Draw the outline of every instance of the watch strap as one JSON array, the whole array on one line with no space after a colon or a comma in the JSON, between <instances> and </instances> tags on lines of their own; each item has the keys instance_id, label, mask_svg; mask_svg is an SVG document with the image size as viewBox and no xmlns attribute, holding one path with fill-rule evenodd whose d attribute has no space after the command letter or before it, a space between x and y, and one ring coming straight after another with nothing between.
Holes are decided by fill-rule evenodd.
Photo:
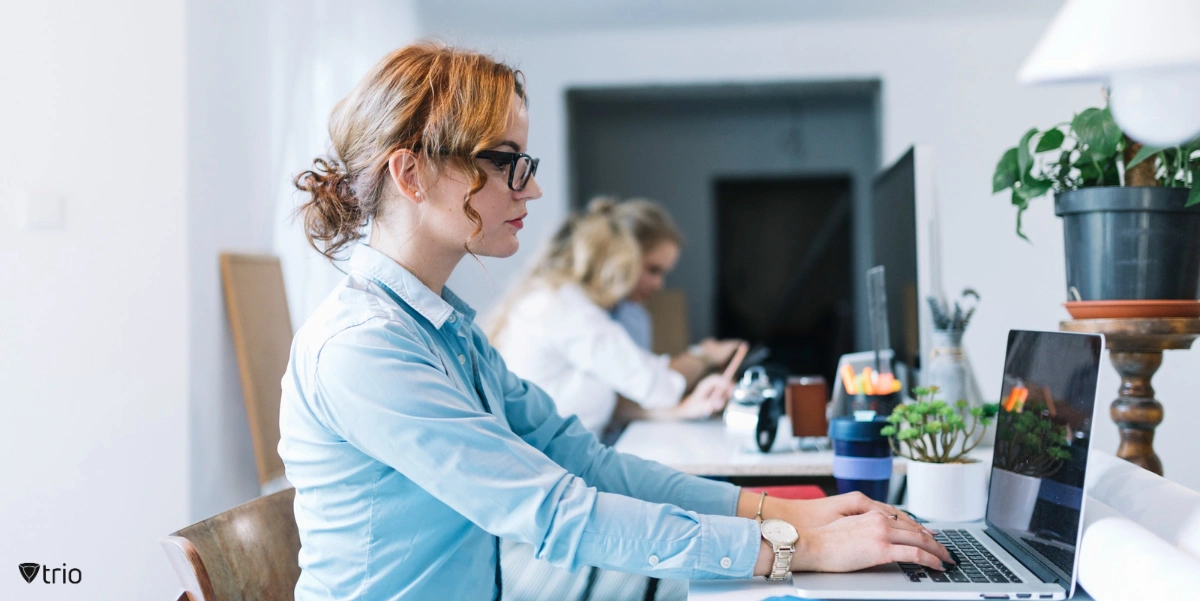
<instances>
[{"instance_id":1,"label":"watch strap","mask_svg":"<svg viewBox=\"0 0 1200 601\"><path fill-rule=\"evenodd\" d=\"M784 545L777 547L773 547L775 558L771 571L765 578L769 581L782 581L786 579L786 575L790 572L794 551L794 545Z\"/></svg>"}]
</instances>

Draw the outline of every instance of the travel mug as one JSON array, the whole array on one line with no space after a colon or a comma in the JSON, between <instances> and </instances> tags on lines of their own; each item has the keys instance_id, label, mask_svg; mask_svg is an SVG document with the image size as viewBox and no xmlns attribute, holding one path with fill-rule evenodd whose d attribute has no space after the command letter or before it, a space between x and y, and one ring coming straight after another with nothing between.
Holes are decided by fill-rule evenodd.
<instances>
[{"instance_id":1,"label":"travel mug","mask_svg":"<svg viewBox=\"0 0 1200 601\"><path fill-rule=\"evenodd\" d=\"M877 501L886 502L892 473L893 462L889 440L879 432L889 423L882 416L866 421L856 420L853 416L834 418L830 423L829 434L834 449L833 474L836 480L839 494L858 491Z\"/></svg>"}]
</instances>

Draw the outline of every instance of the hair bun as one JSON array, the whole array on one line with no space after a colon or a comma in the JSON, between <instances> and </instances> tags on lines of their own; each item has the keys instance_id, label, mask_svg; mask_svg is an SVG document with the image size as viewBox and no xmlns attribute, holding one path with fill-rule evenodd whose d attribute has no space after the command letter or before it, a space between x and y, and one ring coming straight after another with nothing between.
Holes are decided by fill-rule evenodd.
<instances>
[{"instance_id":1,"label":"hair bun","mask_svg":"<svg viewBox=\"0 0 1200 601\"><path fill-rule=\"evenodd\" d=\"M590 201L587 206L587 213L590 215L602 215L608 217L614 216L616 211L617 201L614 197L597 197Z\"/></svg>"},{"instance_id":2,"label":"hair bun","mask_svg":"<svg viewBox=\"0 0 1200 601\"><path fill-rule=\"evenodd\" d=\"M350 177L344 164L334 156L314 158L312 168L302 172L295 177L294 184L296 188L309 194L309 199L298 210L305 220L305 231L311 245L320 252L331 259L335 259L337 252L359 237L359 232L368 220L352 189Z\"/></svg>"}]
</instances>

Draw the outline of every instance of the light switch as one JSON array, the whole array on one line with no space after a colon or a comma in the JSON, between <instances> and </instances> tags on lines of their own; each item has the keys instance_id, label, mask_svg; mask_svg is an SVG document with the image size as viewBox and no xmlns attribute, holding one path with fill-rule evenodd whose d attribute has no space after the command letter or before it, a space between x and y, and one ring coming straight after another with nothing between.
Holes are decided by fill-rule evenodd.
<instances>
[{"instance_id":1,"label":"light switch","mask_svg":"<svg viewBox=\"0 0 1200 601\"><path fill-rule=\"evenodd\" d=\"M32 192L26 191L18 194L23 197L25 216L24 222L26 229L32 230L37 229L49 229L60 230L65 228L65 198L60 194L45 192Z\"/></svg>"}]
</instances>

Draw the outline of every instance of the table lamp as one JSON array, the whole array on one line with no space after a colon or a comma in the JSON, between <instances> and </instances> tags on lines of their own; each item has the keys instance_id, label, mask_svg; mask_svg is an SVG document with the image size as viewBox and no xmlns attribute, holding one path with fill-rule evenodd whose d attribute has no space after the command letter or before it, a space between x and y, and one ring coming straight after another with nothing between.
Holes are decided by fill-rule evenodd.
<instances>
[{"instance_id":1,"label":"table lamp","mask_svg":"<svg viewBox=\"0 0 1200 601\"><path fill-rule=\"evenodd\" d=\"M1101 81L1110 87L1110 105L1114 119L1131 138L1148 145L1162 147L1176 146L1200 136L1200 0L1067 0L1019 72L1018 81L1027 84Z\"/></svg>"}]
</instances>

